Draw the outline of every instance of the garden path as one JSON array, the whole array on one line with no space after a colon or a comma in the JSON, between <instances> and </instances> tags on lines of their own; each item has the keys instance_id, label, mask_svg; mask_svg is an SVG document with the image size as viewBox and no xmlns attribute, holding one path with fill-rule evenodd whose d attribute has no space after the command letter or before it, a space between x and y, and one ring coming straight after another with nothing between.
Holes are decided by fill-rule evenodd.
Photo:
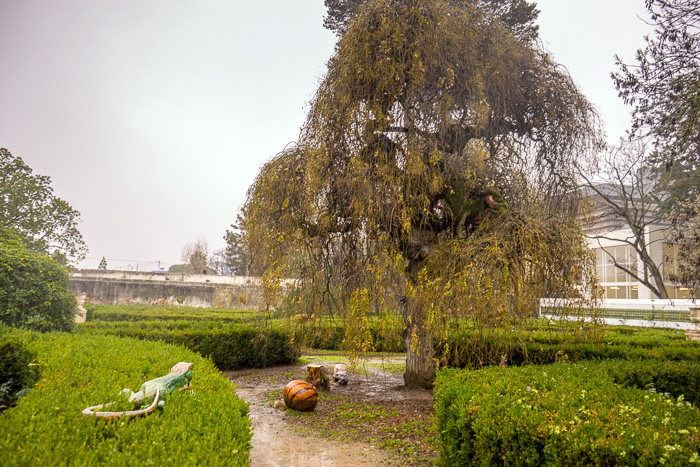
<instances>
[{"instance_id":1,"label":"garden path","mask_svg":"<svg viewBox=\"0 0 700 467\"><path fill-rule=\"evenodd\" d=\"M321 398L314 417L273 407L274 400L281 398L282 389L287 382L296 379L304 379L305 365L289 365L263 369L248 369L222 373L237 386L236 393L249 404L253 431L251 458L251 467L298 467L312 465L319 465L331 467L370 466L392 466L407 465L406 460L398 457L395 452L385 450L374 444L355 439L328 439L327 432L339 429L331 423L326 429L311 425L317 420L328 423L327 417L334 411L332 407L337 401L328 400L328 396ZM402 375L382 372L374 370L351 375L351 383L347 386L332 386L331 395L354 394L361 393L362 399L381 400L386 403L413 404L413 398L418 397L427 408L432 408L432 392L412 393L394 390L402 381ZM332 369L334 365L321 362ZM356 426L360 431L368 427Z\"/></svg>"}]
</instances>

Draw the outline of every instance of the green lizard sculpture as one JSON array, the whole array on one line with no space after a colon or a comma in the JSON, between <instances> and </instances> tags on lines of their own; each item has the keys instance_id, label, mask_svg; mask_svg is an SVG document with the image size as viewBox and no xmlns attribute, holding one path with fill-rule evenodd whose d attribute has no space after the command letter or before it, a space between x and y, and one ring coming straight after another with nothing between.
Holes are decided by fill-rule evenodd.
<instances>
[{"instance_id":1,"label":"green lizard sculpture","mask_svg":"<svg viewBox=\"0 0 700 467\"><path fill-rule=\"evenodd\" d=\"M176 390L183 390L190 386L192 378L192 363L180 362L172 367L169 374L164 376L147 381L135 392L126 389L121 392L131 393L128 400L134 404L137 409L128 411L117 412L99 411L98 410L108 407L114 403L103 404L89 407L82 411L82 415L86 417L95 417L108 420L125 417L130 418L148 414L154 411L156 407L165 403L159 399L168 395ZM138 409L144 402L144 401L152 397L154 398L152 403L146 409Z\"/></svg>"}]
</instances>

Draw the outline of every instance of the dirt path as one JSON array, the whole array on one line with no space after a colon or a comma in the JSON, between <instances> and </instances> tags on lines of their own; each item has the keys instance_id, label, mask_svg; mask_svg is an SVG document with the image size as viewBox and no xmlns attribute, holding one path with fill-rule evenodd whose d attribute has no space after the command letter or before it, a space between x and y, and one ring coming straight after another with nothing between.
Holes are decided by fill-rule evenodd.
<instances>
[{"instance_id":1,"label":"dirt path","mask_svg":"<svg viewBox=\"0 0 700 467\"><path fill-rule=\"evenodd\" d=\"M432 406L432 393L425 391L398 391L397 387L402 381L401 375L388 373L372 368L351 375L350 382L347 386L332 386L331 393L320 394L318 406L314 412L306 414L274 408L272 404L276 399L280 399L282 389L287 382L296 379L305 379L305 365L291 365L264 369L252 369L223 373L237 386L236 393L249 404L253 430L251 461L252 467L265 466L305 467L309 465L336 467L365 466L389 466L408 465L398 452L379 448L382 436L366 438L356 431L368 432L367 427L362 427L359 419L353 420L354 413L346 411L348 407L357 407L362 414L373 414L374 406L369 403L388 404L386 412L380 405L381 415L371 421L385 431L387 424L407 421L396 417L401 405L405 405L413 412L417 413L416 402L431 411ZM333 365L321 361L332 372ZM416 415L427 418L427 414ZM393 437L388 431L386 437Z\"/></svg>"}]
</instances>

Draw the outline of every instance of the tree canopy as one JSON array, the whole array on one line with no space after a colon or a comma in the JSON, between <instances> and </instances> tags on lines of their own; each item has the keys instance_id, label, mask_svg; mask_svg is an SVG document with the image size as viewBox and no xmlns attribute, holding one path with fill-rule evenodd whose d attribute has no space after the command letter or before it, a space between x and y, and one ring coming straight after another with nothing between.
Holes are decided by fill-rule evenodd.
<instances>
[{"instance_id":1,"label":"tree canopy","mask_svg":"<svg viewBox=\"0 0 700 467\"><path fill-rule=\"evenodd\" d=\"M635 64L625 64L620 57L615 57L620 70L612 76L621 97L634 108L633 121L633 132L653 136L657 147L655 166L659 169L663 189L669 194L662 207L670 212L677 201L696 199L700 186L700 7L696 0L647 0L646 5L654 25L653 33L645 37L646 47L637 51Z\"/></svg>"},{"instance_id":2,"label":"tree canopy","mask_svg":"<svg viewBox=\"0 0 700 467\"><path fill-rule=\"evenodd\" d=\"M13 156L7 149L0 148L0 227L13 229L27 247L35 251L48 253L57 257L67 258L70 262L78 262L86 256L87 248L77 225L80 220L80 213L63 200L54 195L50 177L33 174L31 168L25 164L21 158Z\"/></svg>"},{"instance_id":3,"label":"tree canopy","mask_svg":"<svg viewBox=\"0 0 700 467\"><path fill-rule=\"evenodd\" d=\"M41 331L69 331L75 327L75 316L77 312L77 303L74 295L69 288L69 276L66 270L49 256L27 249L14 231L0 226L0 323L10 326Z\"/></svg>"},{"instance_id":4,"label":"tree canopy","mask_svg":"<svg viewBox=\"0 0 700 467\"><path fill-rule=\"evenodd\" d=\"M447 0L454 6L467 5L475 5L490 14L500 19L516 37L530 42L538 37L538 27L535 22L539 13L535 3L522 0ZM328 11L327 15L324 19L324 26L340 36L347 30L350 20L358 15L361 7L366 4L371 3L371 0L325 0L325 5Z\"/></svg>"},{"instance_id":5,"label":"tree canopy","mask_svg":"<svg viewBox=\"0 0 700 467\"><path fill-rule=\"evenodd\" d=\"M595 113L564 69L535 44L519 40L502 21L471 4L458 5L440 0L379 0L366 4L341 38L314 100L298 142L266 164L250 189L244 211L250 255L269 283L284 277L299 278L299 306L312 318L331 312L345 313L349 334L360 332L373 313L392 309L402 316L408 352L405 379L409 386L430 386L434 374L432 338L450 314L466 317L491 327L512 327L523 316L533 314L542 296L573 297L589 271L583 238L573 218L576 212L573 168L575 159L595 148L599 141Z\"/></svg>"},{"instance_id":6,"label":"tree canopy","mask_svg":"<svg viewBox=\"0 0 700 467\"><path fill-rule=\"evenodd\" d=\"M676 245L676 255L674 269L669 276L671 280L692 289L694 298L700 298L700 197L693 202L689 201L681 201L674 207L674 211L670 216L673 220L669 240Z\"/></svg>"},{"instance_id":7,"label":"tree canopy","mask_svg":"<svg viewBox=\"0 0 700 467\"><path fill-rule=\"evenodd\" d=\"M189 273L196 274L206 274L211 254L211 250L207 241L203 238L197 238L187 243L182 249L180 259L189 266Z\"/></svg>"},{"instance_id":8,"label":"tree canopy","mask_svg":"<svg viewBox=\"0 0 700 467\"><path fill-rule=\"evenodd\" d=\"M226 231L224 238L226 245L223 254L225 264L230 270L231 274L239 276L244 276L249 274L249 265L248 248L244 240L244 234L240 218L237 223L231 225L231 229Z\"/></svg>"}]
</instances>

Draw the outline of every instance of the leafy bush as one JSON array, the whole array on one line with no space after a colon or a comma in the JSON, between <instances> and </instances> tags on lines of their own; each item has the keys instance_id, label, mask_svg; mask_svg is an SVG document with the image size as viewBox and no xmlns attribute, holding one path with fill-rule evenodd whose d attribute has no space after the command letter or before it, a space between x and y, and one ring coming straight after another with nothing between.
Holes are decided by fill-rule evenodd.
<instances>
[{"instance_id":1,"label":"leafy bush","mask_svg":"<svg viewBox=\"0 0 700 467\"><path fill-rule=\"evenodd\" d=\"M67 465L82 466L105 465L248 465L249 442L251 437L246 404L235 395L234 388L208 360L187 349L177 346L114 337L51 333L36 336L29 347L41 361L42 379L18 404L0 416L0 450L3 454L3 465ZM167 374L172 366L179 361L193 362L193 376L191 389L169 395L163 408L148 416L129 420L107 421L83 418L80 413L86 407L119 399L119 391L123 388L137 389L144 381Z\"/></svg>"},{"instance_id":2,"label":"leafy bush","mask_svg":"<svg viewBox=\"0 0 700 467\"><path fill-rule=\"evenodd\" d=\"M232 370L243 367L264 367L272 365L292 363L299 355L301 351L292 341L287 333L278 327L259 328L246 324L229 324L213 321L165 321L102 322L97 321L80 324L79 329L81 334L104 334L170 343L184 346L209 358L221 370Z\"/></svg>"},{"instance_id":3,"label":"leafy bush","mask_svg":"<svg viewBox=\"0 0 700 467\"><path fill-rule=\"evenodd\" d=\"M462 370L441 370L436 381L435 404L442 464L447 465L685 465L700 461L700 411L681 396L687 391L697 397L697 383L689 387L682 384L690 374L699 374L700 365L696 363L667 363L667 371L660 373L664 366L654 362L635 362L635 369L630 369L630 362L608 361L602 362L508 368L492 367L474 371ZM675 381L673 396L638 388L650 384L662 386L665 378Z\"/></svg>"},{"instance_id":4,"label":"leafy bush","mask_svg":"<svg viewBox=\"0 0 700 467\"><path fill-rule=\"evenodd\" d=\"M69 275L56 261L47 256L39 254L26 248L15 234L10 229L0 228L0 322L10 326L41 331L61 330L66 331L73 329L77 306L74 294L69 289Z\"/></svg>"},{"instance_id":5,"label":"leafy bush","mask_svg":"<svg viewBox=\"0 0 700 467\"><path fill-rule=\"evenodd\" d=\"M17 394L25 391L34 385L38 379L40 371L34 354L28 350L27 345L16 333L13 333L7 328L0 326L0 403L5 399L13 399L17 397Z\"/></svg>"}]
</instances>

